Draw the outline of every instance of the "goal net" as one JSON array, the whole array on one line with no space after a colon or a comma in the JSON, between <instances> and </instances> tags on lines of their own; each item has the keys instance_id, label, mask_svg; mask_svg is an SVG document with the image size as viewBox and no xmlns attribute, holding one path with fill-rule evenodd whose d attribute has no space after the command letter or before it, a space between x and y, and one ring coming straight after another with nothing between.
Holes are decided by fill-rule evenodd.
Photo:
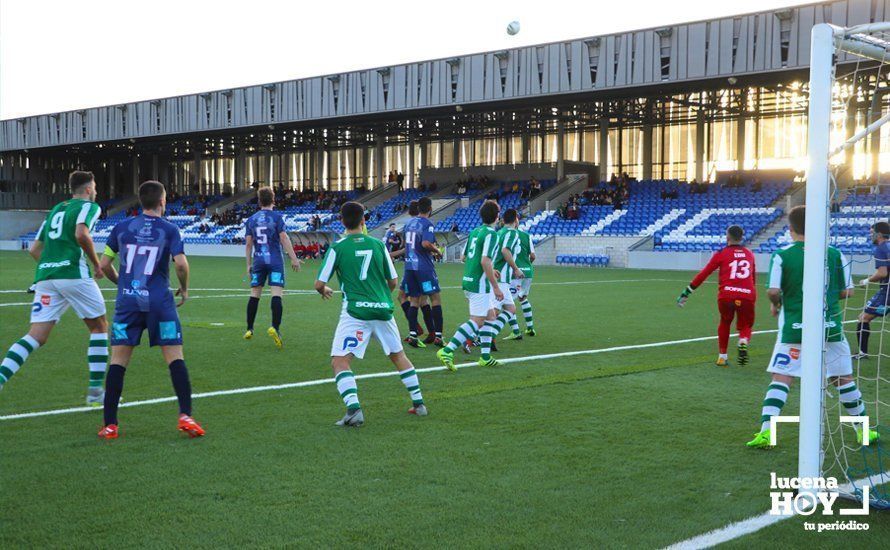
<instances>
[{"instance_id":1,"label":"goal net","mask_svg":"<svg viewBox=\"0 0 890 550\"><path fill-rule=\"evenodd\" d=\"M799 477L835 477L842 485L842 494L860 501L867 496L871 509L890 509L890 324L882 314L887 308L887 284L863 281L876 272L874 225L890 218L890 179L880 173L890 168L890 90L890 23L878 23L843 29L827 24L816 25L812 33L811 68L809 88L807 206L803 320L826 318L827 246L833 246L841 251L853 296L841 301L842 325L824 328L818 323L803 322L799 472ZM832 331L844 332L851 349L848 359L869 426L855 422L858 403L840 395L847 391L844 381L827 377L826 359L832 356L825 339ZM864 328L867 335L868 355L860 354L860 316L865 310L875 316ZM878 441L861 442L859 431L877 431Z\"/></svg>"}]
</instances>

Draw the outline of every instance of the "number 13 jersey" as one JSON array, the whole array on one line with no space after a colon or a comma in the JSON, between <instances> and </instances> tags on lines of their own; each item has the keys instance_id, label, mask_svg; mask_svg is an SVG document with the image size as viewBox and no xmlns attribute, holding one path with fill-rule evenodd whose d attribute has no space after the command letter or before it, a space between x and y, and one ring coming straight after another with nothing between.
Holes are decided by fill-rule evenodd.
<instances>
[{"instance_id":1,"label":"number 13 jersey","mask_svg":"<svg viewBox=\"0 0 890 550\"><path fill-rule=\"evenodd\" d=\"M702 284L712 272L719 269L719 282L718 301L743 300L756 301L756 270L754 254L747 248L741 245L729 245L714 253L709 262L693 280L691 285L694 289Z\"/></svg>"}]
</instances>

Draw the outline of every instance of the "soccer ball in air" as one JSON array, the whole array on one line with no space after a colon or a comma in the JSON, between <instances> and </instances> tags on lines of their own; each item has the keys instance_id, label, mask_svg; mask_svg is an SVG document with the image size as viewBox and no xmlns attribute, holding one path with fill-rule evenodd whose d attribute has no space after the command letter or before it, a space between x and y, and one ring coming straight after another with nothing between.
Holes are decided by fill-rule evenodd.
<instances>
[{"instance_id":1,"label":"soccer ball in air","mask_svg":"<svg viewBox=\"0 0 890 550\"><path fill-rule=\"evenodd\" d=\"M508 34L512 36L512 35L516 35L520 30L520 23L517 21L513 21L508 24L506 29Z\"/></svg>"}]
</instances>

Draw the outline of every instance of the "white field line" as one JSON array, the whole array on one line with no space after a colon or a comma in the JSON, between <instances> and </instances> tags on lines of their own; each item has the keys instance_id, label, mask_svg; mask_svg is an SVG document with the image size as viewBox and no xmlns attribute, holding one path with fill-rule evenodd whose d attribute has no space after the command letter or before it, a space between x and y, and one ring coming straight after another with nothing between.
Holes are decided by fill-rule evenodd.
<instances>
[{"instance_id":1,"label":"white field line","mask_svg":"<svg viewBox=\"0 0 890 550\"><path fill-rule=\"evenodd\" d=\"M508 364L567 357L660 347L713 340L717 338L715 335L695 338L602 348L498 359L501 363ZM282 384L248 387L199 393L194 394L192 398L201 398L252 393L313 386L334 383L333 377ZM0 416L0 421L4 421L102 410L100 408L83 406L61 409L56 409L12 414ZM122 403L120 407L133 407L175 401L176 396L170 396ZM356 375L355 379L365 379L396 376L398 371L385 371L385 372ZM444 366L436 366L416 369L420 373L436 372L446 370ZM457 368L468 368L479 365L475 361L457 364ZM754 334L774 333L778 330L754 331Z\"/></svg>"},{"instance_id":2,"label":"white field line","mask_svg":"<svg viewBox=\"0 0 890 550\"><path fill-rule=\"evenodd\" d=\"M796 515L773 515L767 512L760 515L729 524L722 528L716 529L703 534L677 543L666 548L665 550L692 550L708 548L754 533L764 528L794 517ZM872 486L883 484L890 480L890 469L881 473L872 475L855 481L856 484L866 484ZM838 490L842 493L852 493L854 488L853 483L847 483L839 486Z\"/></svg>"},{"instance_id":3,"label":"white field line","mask_svg":"<svg viewBox=\"0 0 890 550\"><path fill-rule=\"evenodd\" d=\"M661 282L674 282L681 283L686 281L656 278L654 279L621 279L609 280L545 282L535 283L535 286L551 286L597 284L618 283ZM200 291L237 292L239 294L230 294L190 296L189 300L195 299L222 298L244 298L249 292L249 287L241 288L191 288L190 292ZM314 290L283 290L284 295L305 296L313 296L317 294ZM12 302L10 303L0 303L0 307L32 306L33 302ZM0 293L25 293L20 290L0 290ZM447 286L440 289L445 290L455 290L463 288L459 286ZM116 288L101 288L100 290L106 292L117 292ZM106 299L105 303L113 303L114 299ZM337 289L334 293L341 293Z\"/></svg>"}]
</instances>

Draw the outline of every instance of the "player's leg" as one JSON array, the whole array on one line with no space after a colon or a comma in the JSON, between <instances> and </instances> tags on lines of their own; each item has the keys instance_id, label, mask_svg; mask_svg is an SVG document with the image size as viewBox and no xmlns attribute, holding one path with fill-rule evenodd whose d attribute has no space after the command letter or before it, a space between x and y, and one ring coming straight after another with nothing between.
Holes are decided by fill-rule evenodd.
<instances>
[{"instance_id":1,"label":"player's leg","mask_svg":"<svg viewBox=\"0 0 890 550\"><path fill-rule=\"evenodd\" d=\"M423 340L423 343L428 345L433 344L436 338L436 327L433 319L432 308L429 296L425 294L421 296L420 303L420 311L424 321L424 325L426 328L427 338Z\"/></svg>"},{"instance_id":2,"label":"player's leg","mask_svg":"<svg viewBox=\"0 0 890 550\"><path fill-rule=\"evenodd\" d=\"M473 341L483 326L490 306L490 300L488 295L469 292L464 292L468 301L470 317L468 321L459 326L448 344L437 352L437 356L448 369L454 371L456 370L453 361L453 353L467 343Z\"/></svg>"},{"instance_id":3,"label":"player's leg","mask_svg":"<svg viewBox=\"0 0 890 550\"><path fill-rule=\"evenodd\" d=\"M748 348L752 333L753 325L755 317L755 305L754 301L741 301L736 311L736 326L739 334L738 345L738 365L745 366L748 362Z\"/></svg>"},{"instance_id":4,"label":"player's leg","mask_svg":"<svg viewBox=\"0 0 890 550\"><path fill-rule=\"evenodd\" d=\"M504 325L498 322L498 315L499 311L491 307L488 312L480 332L480 355L479 364L482 366L496 366L500 364L491 356L492 344L493 339Z\"/></svg>"},{"instance_id":5,"label":"player's leg","mask_svg":"<svg viewBox=\"0 0 890 550\"><path fill-rule=\"evenodd\" d=\"M9 380L24 364L28 357L40 347L45 344L53 327L55 326L55 321L47 322L32 323L28 332L23 336L13 343L0 363L0 390Z\"/></svg>"},{"instance_id":6,"label":"player's leg","mask_svg":"<svg viewBox=\"0 0 890 550\"><path fill-rule=\"evenodd\" d=\"M433 344L439 347L443 347L444 343L442 339L444 327L443 312L441 302L441 296L440 292L435 292L429 296L435 330L435 337Z\"/></svg>"},{"instance_id":7,"label":"player's leg","mask_svg":"<svg viewBox=\"0 0 890 550\"><path fill-rule=\"evenodd\" d=\"M104 423L103 428L99 431L98 436L104 439L116 439L118 435L118 410L123 389L126 370L132 356L134 346L138 343L141 336L141 327L137 334L132 326L128 329L121 327L121 323L115 322L112 337L111 359L105 381L105 391L103 405L103 411ZM115 319L119 318L116 312ZM135 341L134 345L128 344Z\"/></svg>"},{"instance_id":8,"label":"player's leg","mask_svg":"<svg viewBox=\"0 0 890 550\"><path fill-rule=\"evenodd\" d=\"M767 370L772 377L767 389L762 405L760 431L754 435L753 439L747 443L747 447L758 448L764 448L769 447L770 431L770 419L780 414L787 401L789 392L795 378L799 378L801 373L800 360L800 344L785 344L777 342L774 349L770 365Z\"/></svg>"},{"instance_id":9,"label":"player's leg","mask_svg":"<svg viewBox=\"0 0 890 550\"><path fill-rule=\"evenodd\" d=\"M504 295L504 299L501 303L501 313L498 318L498 323L503 323L502 327L509 324L512 333L506 337L505 340L522 340L522 335L520 331L516 313L516 309L514 300L514 296L516 289L514 284L504 283L499 286Z\"/></svg>"},{"instance_id":10,"label":"player's leg","mask_svg":"<svg viewBox=\"0 0 890 550\"><path fill-rule=\"evenodd\" d=\"M260 281L261 276L265 279L261 271L251 270L251 283L250 294L247 305L246 314L246 319L247 329L244 335L244 339L251 339L254 332L254 325L257 314L261 296L264 286Z\"/></svg>"},{"instance_id":11,"label":"player's leg","mask_svg":"<svg viewBox=\"0 0 890 550\"><path fill-rule=\"evenodd\" d=\"M283 342L280 333L280 326L283 314L283 285L275 285L274 283L270 286L271 296L271 312L272 326L268 329L267 333L273 340L276 346L280 350L283 346Z\"/></svg>"},{"instance_id":12,"label":"player's leg","mask_svg":"<svg viewBox=\"0 0 890 550\"><path fill-rule=\"evenodd\" d=\"M525 334L529 336L535 336L536 334L534 327L533 309L529 300L529 296L532 279L526 278L521 280L520 279L519 294L520 305L523 313L523 315L526 328Z\"/></svg>"},{"instance_id":13,"label":"player's leg","mask_svg":"<svg viewBox=\"0 0 890 550\"><path fill-rule=\"evenodd\" d=\"M825 371L830 383L837 387L839 400L846 415L851 416L867 416L865 403L862 399L862 394L853 377L853 364L849 344L845 339L839 341L826 343L825 359ZM870 441L876 441L880 438L878 432L870 427L856 424L857 441L861 444L863 439L863 427L867 428Z\"/></svg>"},{"instance_id":14,"label":"player's leg","mask_svg":"<svg viewBox=\"0 0 890 550\"><path fill-rule=\"evenodd\" d=\"M351 369L351 361L353 357L363 358L369 342L373 333L373 329L368 322L353 318L347 312L342 312L335 333L331 350L331 363L337 390L346 408L346 414L335 424L339 426L362 426L364 418L360 403L354 374Z\"/></svg>"},{"instance_id":15,"label":"player's leg","mask_svg":"<svg viewBox=\"0 0 890 550\"><path fill-rule=\"evenodd\" d=\"M88 350L89 386L86 400L88 405L99 407L104 403L104 392L103 385L108 365L109 356L108 327L105 315L91 319L83 319L90 333L90 338Z\"/></svg>"},{"instance_id":16,"label":"player's leg","mask_svg":"<svg viewBox=\"0 0 890 550\"><path fill-rule=\"evenodd\" d=\"M728 356L727 352L732 322L735 316L735 307L732 301L718 300L718 308L720 316L720 320L718 326L718 348L719 354L716 363L719 366L728 366Z\"/></svg>"},{"instance_id":17,"label":"player's leg","mask_svg":"<svg viewBox=\"0 0 890 550\"><path fill-rule=\"evenodd\" d=\"M78 316L86 325L90 333L88 349L89 384L86 401L89 406L100 406L104 399L104 392L102 386L108 361L108 328L106 318L106 308L102 294L95 281L91 279L80 279L76 280L62 280L56 281L57 290L65 299Z\"/></svg>"},{"instance_id":18,"label":"player's leg","mask_svg":"<svg viewBox=\"0 0 890 550\"><path fill-rule=\"evenodd\" d=\"M420 308L421 298L421 294L414 295L413 290L409 282L409 302L408 319L409 333L406 342L413 347L418 348L425 347L424 343L417 338L422 332L418 320L418 313ZM411 277L407 273L412 273L407 271L405 278Z\"/></svg>"},{"instance_id":19,"label":"player's leg","mask_svg":"<svg viewBox=\"0 0 890 550\"><path fill-rule=\"evenodd\" d=\"M69 307L67 300L57 292L55 281L41 281L36 284L37 288L32 306L30 319L31 325L28 333L13 343L0 363L0 389L23 366L28 357L47 341L50 333L57 322Z\"/></svg>"},{"instance_id":20,"label":"player's leg","mask_svg":"<svg viewBox=\"0 0 890 550\"><path fill-rule=\"evenodd\" d=\"M869 299L863 311L858 318L859 322L857 326L857 339L859 346L859 351L854 358L859 359L868 357L868 342L871 331L870 322L876 318L885 316L888 310L888 297L890 294L887 289L882 289Z\"/></svg>"},{"instance_id":21,"label":"player's leg","mask_svg":"<svg viewBox=\"0 0 890 550\"><path fill-rule=\"evenodd\" d=\"M856 331L859 351L854 358L860 359L868 357L868 344L871 331L870 322L877 317L875 309L872 309L867 306L865 311L861 312L858 318L858 322Z\"/></svg>"},{"instance_id":22,"label":"player's leg","mask_svg":"<svg viewBox=\"0 0 890 550\"><path fill-rule=\"evenodd\" d=\"M412 363L404 352L401 342L398 327L394 319L387 321L372 321L368 323L372 329L372 336L378 340L384 352L390 359L398 371L401 380L409 394L412 401L412 406L408 412L420 416L426 416L428 412L424 403L417 374Z\"/></svg>"},{"instance_id":23,"label":"player's leg","mask_svg":"<svg viewBox=\"0 0 890 550\"><path fill-rule=\"evenodd\" d=\"M180 343L172 345L160 345L164 360L168 365L171 380L178 403L179 413L177 429L193 438L205 435L205 431L192 417L192 391L189 373L184 360L183 347Z\"/></svg>"}]
</instances>

